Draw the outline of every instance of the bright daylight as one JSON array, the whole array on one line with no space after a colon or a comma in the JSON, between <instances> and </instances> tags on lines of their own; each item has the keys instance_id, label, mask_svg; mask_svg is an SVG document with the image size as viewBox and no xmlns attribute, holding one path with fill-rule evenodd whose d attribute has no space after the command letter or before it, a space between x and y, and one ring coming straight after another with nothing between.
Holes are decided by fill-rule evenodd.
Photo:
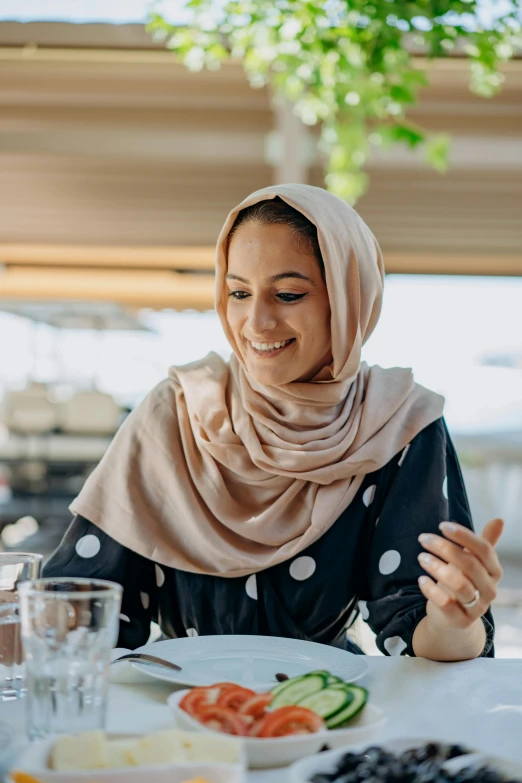
<instances>
[{"instance_id":1,"label":"bright daylight","mask_svg":"<svg viewBox=\"0 0 522 783\"><path fill-rule=\"evenodd\" d=\"M0 0L0 780L9 783L459 783L522 783L522 0L375 1L357 0Z\"/></svg>"}]
</instances>

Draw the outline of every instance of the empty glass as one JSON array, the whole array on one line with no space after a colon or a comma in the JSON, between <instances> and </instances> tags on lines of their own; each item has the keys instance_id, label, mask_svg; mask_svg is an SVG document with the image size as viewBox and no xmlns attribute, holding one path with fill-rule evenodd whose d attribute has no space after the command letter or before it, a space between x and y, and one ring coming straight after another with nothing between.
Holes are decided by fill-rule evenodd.
<instances>
[{"instance_id":1,"label":"empty glass","mask_svg":"<svg viewBox=\"0 0 522 783\"><path fill-rule=\"evenodd\" d=\"M20 606L22 637L26 661L27 699L26 709L27 731L30 740L56 733L72 733L105 728L109 669L111 651L117 640L122 589L118 584L103 580L72 578L45 578L20 585Z\"/></svg>"},{"instance_id":2,"label":"empty glass","mask_svg":"<svg viewBox=\"0 0 522 783\"><path fill-rule=\"evenodd\" d=\"M18 698L25 693L23 656L21 641L18 593L18 586L20 582L38 578L40 571L42 555L33 553L0 553L0 701L6 701Z\"/></svg>"}]
</instances>

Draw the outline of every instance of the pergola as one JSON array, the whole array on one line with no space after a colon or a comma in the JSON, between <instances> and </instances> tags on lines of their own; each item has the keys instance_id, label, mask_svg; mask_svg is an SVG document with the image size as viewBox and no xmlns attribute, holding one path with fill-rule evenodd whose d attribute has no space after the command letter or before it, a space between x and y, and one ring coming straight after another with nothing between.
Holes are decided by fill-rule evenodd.
<instances>
[{"instance_id":1,"label":"pergola","mask_svg":"<svg viewBox=\"0 0 522 783\"><path fill-rule=\"evenodd\" d=\"M132 308L210 309L213 302L213 246L227 211L251 191L281 181L299 181L322 185L322 164L316 152L314 131L301 126L287 105L274 103L268 91L250 89L239 63L226 65L218 72L190 73L137 26L1 23L0 34L0 299L106 300ZM470 94L466 61L457 57L434 62L430 67L431 85L409 117L433 130L449 132L454 138L451 170L441 177L409 151L395 150L372 160L369 166L370 190L356 207L378 237L383 248L388 273L522 275L522 58L507 63L504 90L491 101Z\"/></svg>"}]
</instances>

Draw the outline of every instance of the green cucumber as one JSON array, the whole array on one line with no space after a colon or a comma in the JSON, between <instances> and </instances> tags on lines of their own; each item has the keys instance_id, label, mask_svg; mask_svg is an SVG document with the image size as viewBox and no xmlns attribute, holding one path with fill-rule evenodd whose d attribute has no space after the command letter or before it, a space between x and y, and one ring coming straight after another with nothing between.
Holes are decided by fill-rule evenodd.
<instances>
[{"instance_id":1,"label":"green cucumber","mask_svg":"<svg viewBox=\"0 0 522 783\"><path fill-rule=\"evenodd\" d=\"M351 692L353 697L351 702L344 708L326 720L326 725L328 729L332 729L339 728L352 719L360 712L367 702L368 696L368 691L364 688L354 685L346 685L347 690Z\"/></svg>"},{"instance_id":2,"label":"green cucumber","mask_svg":"<svg viewBox=\"0 0 522 783\"><path fill-rule=\"evenodd\" d=\"M270 709L273 710L283 706L296 705L304 698L325 688L325 677L321 674L310 674L295 678L285 682L286 687L277 691L270 705Z\"/></svg>"},{"instance_id":3,"label":"green cucumber","mask_svg":"<svg viewBox=\"0 0 522 783\"><path fill-rule=\"evenodd\" d=\"M354 699L354 695L350 688L346 688L342 689L338 687L334 688L329 687L308 696L298 702L298 706L308 708L326 720L347 709Z\"/></svg>"},{"instance_id":4,"label":"green cucumber","mask_svg":"<svg viewBox=\"0 0 522 783\"><path fill-rule=\"evenodd\" d=\"M329 674L327 677L327 687L330 687L334 685L340 684L345 685L344 681L340 678L334 675Z\"/></svg>"},{"instance_id":5,"label":"green cucumber","mask_svg":"<svg viewBox=\"0 0 522 783\"><path fill-rule=\"evenodd\" d=\"M281 682L272 688L270 692L274 695L275 695L283 690L292 682L294 678L288 678L288 679Z\"/></svg>"}]
</instances>

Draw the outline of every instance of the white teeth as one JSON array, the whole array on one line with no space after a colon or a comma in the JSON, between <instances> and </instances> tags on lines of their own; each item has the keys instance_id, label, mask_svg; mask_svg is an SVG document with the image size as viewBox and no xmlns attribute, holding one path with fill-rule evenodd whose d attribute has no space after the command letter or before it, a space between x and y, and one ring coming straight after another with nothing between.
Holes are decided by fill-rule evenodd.
<instances>
[{"instance_id":1,"label":"white teeth","mask_svg":"<svg viewBox=\"0 0 522 783\"><path fill-rule=\"evenodd\" d=\"M252 347L259 351L272 351L283 347L287 345L291 340L287 340L282 342L267 343L263 343L251 342Z\"/></svg>"}]
</instances>

